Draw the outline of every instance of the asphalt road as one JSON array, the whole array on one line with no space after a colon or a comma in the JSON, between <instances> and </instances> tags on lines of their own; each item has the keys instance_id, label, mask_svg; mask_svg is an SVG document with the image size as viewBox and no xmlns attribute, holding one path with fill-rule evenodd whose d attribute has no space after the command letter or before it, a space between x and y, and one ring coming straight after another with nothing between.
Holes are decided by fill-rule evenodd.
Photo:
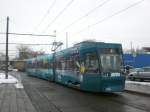
<instances>
[{"instance_id":1,"label":"asphalt road","mask_svg":"<svg viewBox=\"0 0 150 112\"><path fill-rule=\"evenodd\" d=\"M115 93L111 94L101 93L93 93L85 92L74 89L60 85L55 83L40 79L28 76L24 73L14 72L10 73L12 74L18 78L19 77L22 81L25 91L30 99L35 108L37 112L150 112L150 97L141 95L123 92L124 93Z\"/></svg>"}]
</instances>

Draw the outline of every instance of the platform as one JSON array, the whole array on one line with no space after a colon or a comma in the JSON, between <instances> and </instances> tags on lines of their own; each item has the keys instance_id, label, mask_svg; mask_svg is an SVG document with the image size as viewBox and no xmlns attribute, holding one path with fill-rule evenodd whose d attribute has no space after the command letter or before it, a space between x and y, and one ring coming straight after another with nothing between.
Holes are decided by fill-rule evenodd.
<instances>
[{"instance_id":1,"label":"platform","mask_svg":"<svg viewBox=\"0 0 150 112\"><path fill-rule=\"evenodd\" d=\"M2 72L0 75L0 112L36 112L36 111L34 107L31 102L26 93L22 87L23 86L19 84L20 82L19 80L14 77L9 75L8 78L9 79L5 79L4 75Z\"/></svg>"}]
</instances>

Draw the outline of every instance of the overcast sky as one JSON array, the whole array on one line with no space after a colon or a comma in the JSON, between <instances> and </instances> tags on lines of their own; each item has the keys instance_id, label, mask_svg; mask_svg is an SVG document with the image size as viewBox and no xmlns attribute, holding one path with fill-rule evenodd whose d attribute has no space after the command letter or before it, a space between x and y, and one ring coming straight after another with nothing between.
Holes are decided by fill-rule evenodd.
<instances>
[{"instance_id":1,"label":"overcast sky","mask_svg":"<svg viewBox=\"0 0 150 112\"><path fill-rule=\"evenodd\" d=\"M6 28L6 17L9 16L10 18L10 25L9 32L24 33L45 34L49 34L53 35L56 29L56 36L57 34L56 41L62 41L64 44L63 48L65 48L65 44L66 32L68 32L68 36L69 46L72 46L74 43L82 41L86 39L93 39L99 41L109 42L122 43L124 48L130 48L130 43L132 42L134 47L150 46L150 0L0 0L0 32L5 32ZM13 36L9 35L9 42L20 43L52 43L55 39L52 37L40 37L18 36ZM40 49L50 53L51 47L52 46L41 46L37 47L31 47L36 50ZM110 16L124 9L125 9L135 3L140 2L138 1L143 1L131 8L112 17ZM0 35L0 42L5 42L5 35ZM16 46L10 45L8 50L15 50ZM5 46L0 44L0 50L5 50ZM103 20L104 18L105 20L99 23L96 22ZM92 26L90 25L95 24Z\"/></svg>"}]
</instances>

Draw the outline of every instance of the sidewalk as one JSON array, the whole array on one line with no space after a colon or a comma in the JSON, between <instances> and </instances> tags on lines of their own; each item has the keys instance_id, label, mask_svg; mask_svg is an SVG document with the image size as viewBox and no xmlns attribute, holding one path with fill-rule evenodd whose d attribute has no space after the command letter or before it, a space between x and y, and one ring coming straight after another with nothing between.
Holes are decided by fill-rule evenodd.
<instances>
[{"instance_id":1,"label":"sidewalk","mask_svg":"<svg viewBox=\"0 0 150 112\"><path fill-rule=\"evenodd\" d=\"M14 77L9 75L8 79L5 79L4 74L5 73L0 73L0 112L36 112L36 111L27 95L24 90L22 86L23 85L19 86L17 85L20 85L20 81Z\"/></svg>"},{"instance_id":2,"label":"sidewalk","mask_svg":"<svg viewBox=\"0 0 150 112\"><path fill-rule=\"evenodd\" d=\"M149 95L150 97L150 82L142 82L130 81L126 81L126 83L125 90L129 92L140 93L140 94Z\"/></svg>"}]
</instances>

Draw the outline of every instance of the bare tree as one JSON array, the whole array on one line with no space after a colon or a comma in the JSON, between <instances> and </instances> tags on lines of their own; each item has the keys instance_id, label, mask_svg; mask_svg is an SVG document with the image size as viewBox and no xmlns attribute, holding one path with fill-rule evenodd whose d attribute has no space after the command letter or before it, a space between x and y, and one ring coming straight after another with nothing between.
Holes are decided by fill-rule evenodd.
<instances>
[{"instance_id":1,"label":"bare tree","mask_svg":"<svg viewBox=\"0 0 150 112\"><path fill-rule=\"evenodd\" d=\"M28 46L20 45L21 46L17 46L18 52L19 50L19 55L18 59L24 59L31 58L35 57L39 55L43 55L46 53L43 51L35 51L29 47Z\"/></svg>"}]
</instances>

